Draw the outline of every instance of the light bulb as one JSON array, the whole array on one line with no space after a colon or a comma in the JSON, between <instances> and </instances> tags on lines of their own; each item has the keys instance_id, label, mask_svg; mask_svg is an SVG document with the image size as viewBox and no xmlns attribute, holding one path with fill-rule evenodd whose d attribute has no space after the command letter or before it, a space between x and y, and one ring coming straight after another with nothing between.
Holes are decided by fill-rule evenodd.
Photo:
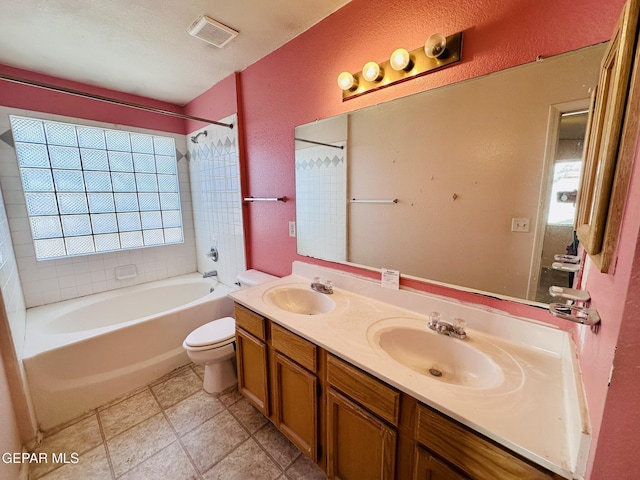
<instances>
[{"instance_id":1,"label":"light bulb","mask_svg":"<svg viewBox=\"0 0 640 480\"><path fill-rule=\"evenodd\" d=\"M364 65L362 70L362 74L364 79L370 82L373 82L381 80L383 76L383 72L379 65L375 62L369 62Z\"/></svg>"},{"instance_id":2,"label":"light bulb","mask_svg":"<svg viewBox=\"0 0 640 480\"><path fill-rule=\"evenodd\" d=\"M337 79L338 86L344 91L353 90L357 87L358 83L357 79L350 73L345 71L345 72L340 73Z\"/></svg>"},{"instance_id":3,"label":"light bulb","mask_svg":"<svg viewBox=\"0 0 640 480\"><path fill-rule=\"evenodd\" d=\"M391 55L390 60L390 64L393 69L397 71L402 71L400 70L408 71L413 68L413 62L409 53L406 49L400 48L394 51Z\"/></svg>"}]
</instances>

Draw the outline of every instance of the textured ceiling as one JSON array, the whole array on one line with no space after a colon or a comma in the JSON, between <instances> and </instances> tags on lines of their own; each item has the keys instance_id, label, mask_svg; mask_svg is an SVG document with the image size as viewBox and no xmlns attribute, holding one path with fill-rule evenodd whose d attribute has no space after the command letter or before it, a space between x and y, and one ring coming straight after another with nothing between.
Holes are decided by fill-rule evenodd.
<instances>
[{"instance_id":1,"label":"textured ceiling","mask_svg":"<svg viewBox=\"0 0 640 480\"><path fill-rule=\"evenodd\" d=\"M235 71L241 71L309 28L351 0L21 0L0 0L0 63L85 83L183 105ZM221 50L187 34L187 29L200 14L207 14L241 33Z\"/></svg>"}]
</instances>

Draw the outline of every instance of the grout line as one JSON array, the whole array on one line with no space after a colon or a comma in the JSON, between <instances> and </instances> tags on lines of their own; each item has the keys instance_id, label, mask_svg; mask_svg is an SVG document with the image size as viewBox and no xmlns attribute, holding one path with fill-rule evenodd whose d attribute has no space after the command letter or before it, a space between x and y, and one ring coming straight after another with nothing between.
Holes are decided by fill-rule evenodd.
<instances>
[{"instance_id":1,"label":"grout line","mask_svg":"<svg viewBox=\"0 0 640 480\"><path fill-rule=\"evenodd\" d=\"M185 446L182 441L182 437L174 426L167 414L165 409L160 404L154 392L150 389L152 394L154 398L160 407L161 408L161 412L168 423L171 429L176 437L176 440L185 455L192 466L198 477L198 479L203 479L202 474L199 470L189 451ZM195 392L184 399L180 401L182 401L198 393L199 392ZM204 422L193 428L201 426Z\"/></svg>"},{"instance_id":2,"label":"grout line","mask_svg":"<svg viewBox=\"0 0 640 480\"><path fill-rule=\"evenodd\" d=\"M115 470L111 457L106 437L100 416L98 411L96 409L96 416L98 424L101 437L103 442L102 443L104 447L105 453L107 460L112 479L116 479Z\"/></svg>"}]
</instances>

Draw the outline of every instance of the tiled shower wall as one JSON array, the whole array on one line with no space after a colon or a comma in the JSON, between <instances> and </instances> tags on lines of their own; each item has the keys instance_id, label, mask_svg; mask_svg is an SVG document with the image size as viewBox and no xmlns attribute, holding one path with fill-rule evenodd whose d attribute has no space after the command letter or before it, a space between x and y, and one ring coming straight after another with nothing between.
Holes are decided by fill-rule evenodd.
<instances>
[{"instance_id":1,"label":"tiled shower wall","mask_svg":"<svg viewBox=\"0 0 640 480\"><path fill-rule=\"evenodd\" d=\"M196 271L196 263L194 254L195 238L189 180L189 166L186 157L186 140L184 136L61 116L4 107L0 107L0 184L2 189L26 306L31 307L55 302L141 283L167 278ZM178 244L52 260L36 261L21 181L10 129L9 114L94 126L170 136L175 137L184 234L184 243ZM124 280L116 280L115 267L136 264L137 277Z\"/></svg>"},{"instance_id":2,"label":"tiled shower wall","mask_svg":"<svg viewBox=\"0 0 640 480\"><path fill-rule=\"evenodd\" d=\"M295 150L296 205L297 237L297 254L329 259L346 261L346 212L347 198L346 175L346 142L338 142L336 146L344 145L344 149L338 149L327 146L317 146Z\"/></svg>"},{"instance_id":3,"label":"tiled shower wall","mask_svg":"<svg viewBox=\"0 0 640 480\"><path fill-rule=\"evenodd\" d=\"M196 233L196 254L198 271L203 272L217 269L220 282L229 285L235 284L237 274L246 268L239 169L239 155L237 143L237 128L230 129L212 125L187 135L191 137L206 130L208 136L200 135L196 144L189 141L189 157L194 221L197 226ZM219 260L215 263L206 255L214 245L219 253ZM220 121L237 126L237 116L233 115Z\"/></svg>"},{"instance_id":4,"label":"tiled shower wall","mask_svg":"<svg viewBox=\"0 0 640 480\"><path fill-rule=\"evenodd\" d=\"M5 358L11 357L11 348L15 351L15 362L4 362L4 369L13 368L12 365L16 365L19 370L19 380L23 386L10 385L14 404L22 399L24 404L14 406L24 422L31 422L31 427L35 432L35 418L28 393L26 375L21 360L23 355L26 325L26 307L21 285L17 262L12 242L9 223L2 193L0 191L0 287L9 325L2 328L3 332L11 331L10 339L5 337L0 342ZM0 159L13 154L13 149L0 139ZM8 117L0 114L0 132L4 132L8 127ZM7 430L10 424L10 419L6 416ZM33 433L24 431L26 435ZM10 413L3 410L3 414Z\"/></svg>"}]
</instances>

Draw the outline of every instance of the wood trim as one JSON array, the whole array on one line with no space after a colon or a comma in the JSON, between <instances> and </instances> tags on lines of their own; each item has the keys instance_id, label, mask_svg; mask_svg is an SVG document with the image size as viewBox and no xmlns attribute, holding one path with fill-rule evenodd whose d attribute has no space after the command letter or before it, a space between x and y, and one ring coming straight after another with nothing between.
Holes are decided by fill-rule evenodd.
<instances>
[{"instance_id":1,"label":"wood trim","mask_svg":"<svg viewBox=\"0 0 640 480\"><path fill-rule=\"evenodd\" d=\"M329 355L327 368L329 385L330 384L387 421L397 427L399 421L400 393L380 381L332 355Z\"/></svg>"},{"instance_id":2,"label":"wood trim","mask_svg":"<svg viewBox=\"0 0 640 480\"><path fill-rule=\"evenodd\" d=\"M452 420L424 406L420 405L417 410L416 432L415 433L417 441L473 478L479 480L492 480L498 478L502 480L542 480L555 478L554 474L548 471L540 469L517 457L490 441Z\"/></svg>"},{"instance_id":3,"label":"wood trim","mask_svg":"<svg viewBox=\"0 0 640 480\"><path fill-rule=\"evenodd\" d=\"M310 371L315 373L317 370L317 349L316 345L272 322L271 327L271 343L274 348Z\"/></svg>"},{"instance_id":4,"label":"wood trim","mask_svg":"<svg viewBox=\"0 0 640 480\"><path fill-rule=\"evenodd\" d=\"M610 203L616 175L616 163L619 150L630 78L632 70L638 23L639 0L629 0L625 5L603 60L597 89L595 109L590 122L587 153L577 218L577 234L585 249L602 272L607 272L611 260L610 255L597 257L603 250L606 230L612 231L616 235L620 225L612 225L608 216L612 206ZM612 252L616 247L612 245L613 237L609 236L608 249Z\"/></svg>"},{"instance_id":5,"label":"wood trim","mask_svg":"<svg viewBox=\"0 0 640 480\"><path fill-rule=\"evenodd\" d=\"M235 306L235 317L236 325L260 340L265 341L267 337L266 332L266 323L265 318L246 308L236 303Z\"/></svg>"}]
</instances>

